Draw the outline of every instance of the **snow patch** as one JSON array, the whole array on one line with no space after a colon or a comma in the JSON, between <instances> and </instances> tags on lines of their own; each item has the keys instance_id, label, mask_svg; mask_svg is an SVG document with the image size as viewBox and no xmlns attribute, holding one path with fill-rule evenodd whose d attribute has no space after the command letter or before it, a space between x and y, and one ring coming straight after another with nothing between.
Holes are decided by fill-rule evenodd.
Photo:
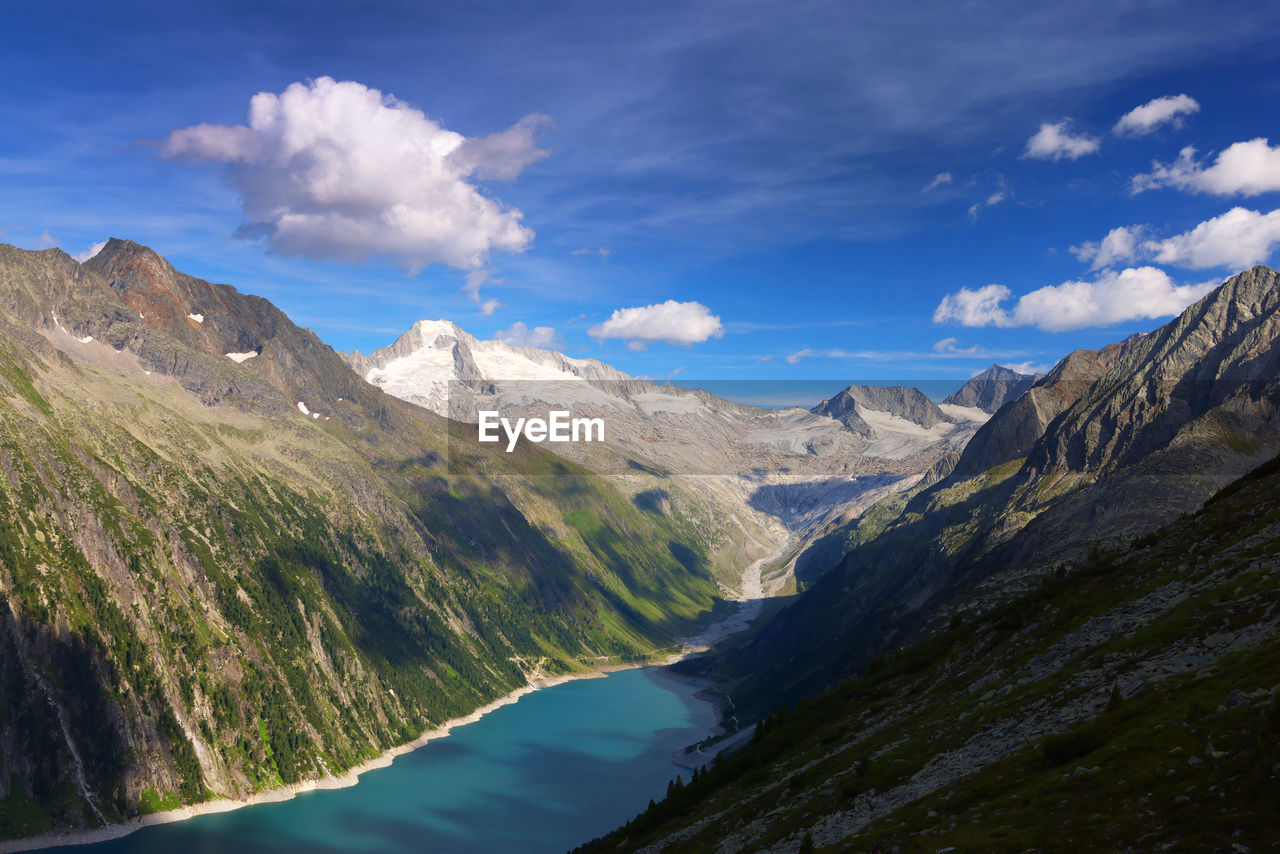
<instances>
[{"instance_id":1,"label":"snow patch","mask_svg":"<svg viewBox=\"0 0 1280 854\"><path fill-rule=\"evenodd\" d=\"M250 352L238 353L226 353L225 355L229 358L238 363L242 363L245 361L258 355L259 351L248 351Z\"/></svg>"},{"instance_id":2,"label":"snow patch","mask_svg":"<svg viewBox=\"0 0 1280 854\"><path fill-rule=\"evenodd\" d=\"M298 401L296 405L298 409L301 413L309 416L310 412L303 401Z\"/></svg>"},{"instance_id":3,"label":"snow patch","mask_svg":"<svg viewBox=\"0 0 1280 854\"><path fill-rule=\"evenodd\" d=\"M188 318L195 321L197 323L203 323L204 318L203 314L196 313L192 313L187 315Z\"/></svg>"},{"instance_id":4,"label":"snow patch","mask_svg":"<svg viewBox=\"0 0 1280 854\"><path fill-rule=\"evenodd\" d=\"M85 344L89 343L93 341L93 336L86 336L78 339L80 343Z\"/></svg>"},{"instance_id":5,"label":"snow patch","mask_svg":"<svg viewBox=\"0 0 1280 854\"><path fill-rule=\"evenodd\" d=\"M321 415L317 412L313 412L312 414L311 412L311 417L314 419L318 419Z\"/></svg>"}]
</instances>

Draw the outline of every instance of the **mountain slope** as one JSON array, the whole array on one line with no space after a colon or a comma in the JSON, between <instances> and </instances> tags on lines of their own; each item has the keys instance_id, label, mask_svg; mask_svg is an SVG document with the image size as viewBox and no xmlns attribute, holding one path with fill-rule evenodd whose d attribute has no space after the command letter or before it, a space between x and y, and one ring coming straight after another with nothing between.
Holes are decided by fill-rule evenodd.
<instances>
[{"instance_id":1,"label":"mountain slope","mask_svg":"<svg viewBox=\"0 0 1280 854\"><path fill-rule=\"evenodd\" d=\"M642 659L674 643L711 609L717 589L707 569L707 544L723 530L701 505L673 486L662 502L646 501L625 478L604 480L537 449L499 456L444 419L381 393L353 374L337 354L262 300L184 276L143 246L114 240L88 265L55 250L33 253L0 246L0 708L0 838L119 821L139 812L275 788L340 771L545 674Z\"/></svg>"},{"instance_id":2,"label":"mountain slope","mask_svg":"<svg viewBox=\"0 0 1280 854\"><path fill-rule=\"evenodd\" d=\"M973 475L962 469L901 503L826 574L739 650L728 650L714 665L745 712L761 713L777 702L807 696L864 667L878 651L895 648L959 615L977 614L1029 589L1060 563L1079 560L1095 548L1114 548L1196 509L1210 494L1280 449L1280 373L1272 368L1280 348L1280 275L1257 267L1230 280L1156 332L1094 354L1075 354L978 432L1001 429L1002 416L1027 401L1065 400L1072 393L1074 371L1111 364L1050 422L1024 458L1011 459Z\"/></svg>"},{"instance_id":3,"label":"mountain slope","mask_svg":"<svg viewBox=\"0 0 1280 854\"><path fill-rule=\"evenodd\" d=\"M815 851L890 851L1265 850L1280 844L1280 827L1274 822L1280 731L1280 457L1220 491L1202 510L1116 553L1099 555L1045 579L1032 591L974 619L959 621L885 658L825 695L766 717L742 753L722 758L615 833L582 849L591 851L774 852Z\"/></svg>"}]
</instances>

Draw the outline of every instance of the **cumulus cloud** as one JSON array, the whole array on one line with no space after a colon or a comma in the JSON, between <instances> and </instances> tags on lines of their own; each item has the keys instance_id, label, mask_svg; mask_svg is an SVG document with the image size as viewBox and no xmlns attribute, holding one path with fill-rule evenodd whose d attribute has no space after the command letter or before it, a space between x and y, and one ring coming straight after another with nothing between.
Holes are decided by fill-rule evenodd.
<instances>
[{"instance_id":1,"label":"cumulus cloud","mask_svg":"<svg viewBox=\"0 0 1280 854\"><path fill-rule=\"evenodd\" d=\"M83 263L89 260L98 254L106 246L106 240L92 244L89 248L83 252L72 255L77 262Z\"/></svg>"},{"instance_id":2,"label":"cumulus cloud","mask_svg":"<svg viewBox=\"0 0 1280 854\"><path fill-rule=\"evenodd\" d=\"M525 323L518 321L508 328L495 333L496 339L513 346L526 346L547 349L559 347L560 340L554 328L546 326L528 327Z\"/></svg>"},{"instance_id":3,"label":"cumulus cloud","mask_svg":"<svg viewBox=\"0 0 1280 854\"><path fill-rule=\"evenodd\" d=\"M1191 230L1166 239L1149 241L1143 244L1143 251L1159 263L1198 269L1220 266L1243 268L1264 261L1271 255L1272 249L1280 240L1280 209L1265 214L1240 207L1236 207L1221 215L1201 223Z\"/></svg>"},{"instance_id":4,"label":"cumulus cloud","mask_svg":"<svg viewBox=\"0 0 1280 854\"><path fill-rule=\"evenodd\" d=\"M1038 131L1028 140L1023 156L1030 158L1056 160L1066 159L1075 160L1099 150L1099 142L1094 138L1083 135L1073 135L1068 131L1069 119L1056 123L1043 123Z\"/></svg>"},{"instance_id":5,"label":"cumulus cloud","mask_svg":"<svg viewBox=\"0 0 1280 854\"><path fill-rule=\"evenodd\" d=\"M940 172L922 189L922 193L927 193L935 189L952 183L954 179L950 172Z\"/></svg>"},{"instance_id":6,"label":"cumulus cloud","mask_svg":"<svg viewBox=\"0 0 1280 854\"><path fill-rule=\"evenodd\" d=\"M980 348L976 345L966 348L960 348L958 341L955 337L947 337L936 342L933 346L933 352L960 355L969 355L976 354Z\"/></svg>"},{"instance_id":7,"label":"cumulus cloud","mask_svg":"<svg viewBox=\"0 0 1280 854\"><path fill-rule=\"evenodd\" d=\"M537 135L547 124L544 116L528 116L506 131L471 139L444 128L419 110L362 83L322 78L292 85L279 94L263 92L251 98L246 126L200 124L172 132L160 149L165 157L222 163L229 178L241 194L247 221L240 234L265 237L276 253L356 263L378 256L413 271L438 263L466 270L482 268L492 252L520 252L528 246L534 234L520 222L523 214L482 193L472 179L489 177L512 181L524 167L547 154L537 147Z\"/></svg>"},{"instance_id":8,"label":"cumulus cloud","mask_svg":"<svg viewBox=\"0 0 1280 854\"><path fill-rule=\"evenodd\" d=\"M1033 326L1048 331L1063 331L1095 326L1106 326L1133 320L1167 317L1178 313L1213 288L1214 284L1176 285L1165 272L1153 267L1145 266L1116 272L1107 271L1093 281L1071 281L1038 289L1019 297L1011 310L1002 305L1013 295L1009 288L996 283L975 289L961 288L958 292L946 295L936 309L933 318L935 323L955 322L965 326L991 326L1004 327Z\"/></svg>"},{"instance_id":9,"label":"cumulus cloud","mask_svg":"<svg viewBox=\"0 0 1280 854\"><path fill-rule=\"evenodd\" d=\"M1138 136L1150 133L1163 124L1171 124L1175 127L1181 127L1182 117L1199 111L1200 106L1196 100L1185 94L1178 95L1159 97L1135 108L1121 117L1113 127L1114 132L1121 135Z\"/></svg>"},{"instance_id":10,"label":"cumulus cloud","mask_svg":"<svg viewBox=\"0 0 1280 854\"><path fill-rule=\"evenodd\" d=\"M1139 241L1147 228L1135 225L1131 226L1113 228L1100 242L1087 241L1077 246L1069 247L1069 251L1081 262L1091 262L1091 269L1095 270L1135 260L1139 255Z\"/></svg>"},{"instance_id":11,"label":"cumulus cloud","mask_svg":"<svg viewBox=\"0 0 1280 854\"><path fill-rule=\"evenodd\" d=\"M669 300L663 303L615 310L607 320L588 329L588 335L598 339L624 339L632 349L643 349L647 343L657 341L686 346L722 336L724 331L720 318L712 314L706 306L697 302L680 302Z\"/></svg>"},{"instance_id":12,"label":"cumulus cloud","mask_svg":"<svg viewBox=\"0 0 1280 854\"><path fill-rule=\"evenodd\" d=\"M1280 146L1270 147L1266 138L1258 138L1235 143L1218 154L1213 164L1208 166L1196 158L1196 148L1189 146L1182 149L1177 160L1168 165L1154 160L1152 172L1133 176L1130 187L1133 194L1162 187L1169 187L1195 193L1251 196L1280 189Z\"/></svg>"},{"instance_id":13,"label":"cumulus cloud","mask_svg":"<svg viewBox=\"0 0 1280 854\"><path fill-rule=\"evenodd\" d=\"M1266 214L1236 206L1225 213L1201 223L1188 231L1162 239L1153 237L1150 226L1136 225L1112 229L1100 242L1088 241L1069 249L1080 261L1090 262L1093 270L1144 260L1191 269L1201 269L1220 266L1241 269L1267 260L1280 239L1280 209Z\"/></svg>"}]
</instances>

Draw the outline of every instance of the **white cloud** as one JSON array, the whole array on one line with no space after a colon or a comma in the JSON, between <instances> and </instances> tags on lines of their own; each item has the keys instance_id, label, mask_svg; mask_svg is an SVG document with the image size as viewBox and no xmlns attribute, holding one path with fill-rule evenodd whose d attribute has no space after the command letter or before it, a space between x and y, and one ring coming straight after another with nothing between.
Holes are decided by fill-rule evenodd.
<instances>
[{"instance_id":1,"label":"white cloud","mask_svg":"<svg viewBox=\"0 0 1280 854\"><path fill-rule=\"evenodd\" d=\"M790 364L796 364L805 358L814 355L816 351L811 348L804 348L785 357L786 362Z\"/></svg>"},{"instance_id":2,"label":"white cloud","mask_svg":"<svg viewBox=\"0 0 1280 854\"><path fill-rule=\"evenodd\" d=\"M495 333L496 339L513 346L526 346L547 349L552 349L559 346L560 340L554 328L546 326L528 327L525 323L518 321L506 330L500 330Z\"/></svg>"},{"instance_id":3,"label":"white cloud","mask_svg":"<svg viewBox=\"0 0 1280 854\"><path fill-rule=\"evenodd\" d=\"M990 207L1009 199L1012 195L1003 176L997 175L998 187L988 195L985 199L970 206L968 210L968 216L971 221L976 221L979 213L983 207Z\"/></svg>"},{"instance_id":4,"label":"white cloud","mask_svg":"<svg viewBox=\"0 0 1280 854\"><path fill-rule=\"evenodd\" d=\"M947 337L936 342L933 346L934 353L945 353L961 355L969 355L976 354L980 348L976 345L966 348L959 347L958 340L954 337Z\"/></svg>"},{"instance_id":5,"label":"white cloud","mask_svg":"<svg viewBox=\"0 0 1280 854\"><path fill-rule=\"evenodd\" d=\"M520 252L528 246L534 234L521 223L522 215L481 192L470 180L473 176L512 180L523 167L547 154L536 147L537 132L547 124L544 116L528 116L506 131L472 140L441 126L419 110L360 83L323 78L291 85L281 94L262 92L251 98L247 126L199 125L173 131L160 149L164 156L225 163L228 177L241 194L247 222L241 233L265 236L273 249L283 255L356 262L382 256L414 272L436 262L467 270L481 268L492 252Z\"/></svg>"},{"instance_id":6,"label":"white cloud","mask_svg":"<svg viewBox=\"0 0 1280 854\"><path fill-rule=\"evenodd\" d=\"M1257 138L1252 140L1234 143L1217 155L1213 165L1206 167L1203 162L1196 159L1196 148L1189 146L1182 149L1177 160L1168 165L1153 160L1152 173L1135 175L1131 180L1131 192L1135 194L1160 187L1171 187L1191 192L1218 195L1240 194L1250 196L1280 189L1280 146L1270 147L1266 138Z\"/></svg>"},{"instance_id":7,"label":"white cloud","mask_svg":"<svg viewBox=\"0 0 1280 854\"><path fill-rule=\"evenodd\" d=\"M58 241L52 236L48 230L44 230L36 242L37 248L42 250L58 246Z\"/></svg>"},{"instance_id":8,"label":"white cloud","mask_svg":"<svg viewBox=\"0 0 1280 854\"><path fill-rule=\"evenodd\" d=\"M1063 331L1094 326L1106 326L1132 320L1167 317L1178 313L1213 288L1214 284L1176 285L1163 270L1146 266L1116 272L1106 271L1093 281L1070 281L1041 288L1019 297L1011 311L1002 305L1013 294L1006 286L994 284L971 290L964 288L943 298L933 316L934 323L955 322L965 326L989 326L1006 327L1033 326L1048 331Z\"/></svg>"},{"instance_id":9,"label":"white cloud","mask_svg":"<svg viewBox=\"0 0 1280 854\"><path fill-rule=\"evenodd\" d=\"M613 250L601 247L597 248L584 247L572 251L571 254L576 257L580 257L592 255L596 255L603 261L607 261Z\"/></svg>"},{"instance_id":10,"label":"white cloud","mask_svg":"<svg viewBox=\"0 0 1280 854\"><path fill-rule=\"evenodd\" d=\"M664 303L615 310L607 320L590 328L587 334L598 339L612 338L626 340L630 349L643 349L647 342L660 341L685 346L723 336L723 326L718 316L712 315L707 307L697 302L680 302L668 300Z\"/></svg>"},{"instance_id":11,"label":"white cloud","mask_svg":"<svg viewBox=\"0 0 1280 854\"><path fill-rule=\"evenodd\" d=\"M83 263L89 260L98 254L106 246L106 240L92 244L89 248L83 252L73 255L73 258L78 262Z\"/></svg>"},{"instance_id":12,"label":"white cloud","mask_svg":"<svg viewBox=\"0 0 1280 854\"><path fill-rule=\"evenodd\" d=\"M1175 127L1181 127L1182 117L1199 111L1200 106L1196 100L1185 94L1178 95L1159 97L1135 108L1121 117L1113 127L1115 133L1123 135L1138 136L1150 133L1163 124L1170 123Z\"/></svg>"},{"instance_id":13,"label":"white cloud","mask_svg":"<svg viewBox=\"0 0 1280 854\"><path fill-rule=\"evenodd\" d=\"M1012 294L1008 288L999 284L990 284L976 289L962 288L956 293L946 295L935 310L933 317L935 323L954 322L970 327L994 325L999 326L1015 325L1008 322L1008 315L1000 304Z\"/></svg>"},{"instance_id":14,"label":"white cloud","mask_svg":"<svg viewBox=\"0 0 1280 854\"><path fill-rule=\"evenodd\" d=\"M1053 366L1045 363L1037 363L1029 360L1018 363L1006 364L1001 364L1000 366L1021 374L1029 375L1038 374L1047 374Z\"/></svg>"},{"instance_id":15,"label":"white cloud","mask_svg":"<svg viewBox=\"0 0 1280 854\"><path fill-rule=\"evenodd\" d=\"M1069 247L1069 251L1081 262L1091 262L1091 269L1097 270L1117 264L1130 262L1139 257L1139 241L1146 230L1145 226L1136 225L1132 226L1114 228L1099 242L1088 241L1076 246Z\"/></svg>"},{"instance_id":16,"label":"white cloud","mask_svg":"<svg viewBox=\"0 0 1280 854\"><path fill-rule=\"evenodd\" d=\"M1065 159L1075 160L1085 155L1095 153L1099 150L1099 142L1094 138L1083 135L1073 135L1068 131L1069 121L1065 120L1057 123L1043 123L1038 131L1028 141L1023 156L1031 158L1056 160Z\"/></svg>"},{"instance_id":17,"label":"white cloud","mask_svg":"<svg viewBox=\"0 0 1280 854\"><path fill-rule=\"evenodd\" d=\"M466 277L466 282L462 289L481 311L482 316L492 316L501 303L495 299L482 299L479 288L488 281L502 281L492 278L495 271L488 269L480 269L469 272Z\"/></svg>"},{"instance_id":18,"label":"white cloud","mask_svg":"<svg viewBox=\"0 0 1280 854\"><path fill-rule=\"evenodd\" d=\"M551 126L551 118L540 114L532 114L523 118L509 129L478 138L465 138L447 157L448 163L459 170L461 174L507 181L514 181L526 166L551 154L549 150L537 148L539 135Z\"/></svg>"},{"instance_id":19,"label":"white cloud","mask_svg":"<svg viewBox=\"0 0 1280 854\"><path fill-rule=\"evenodd\" d=\"M1280 239L1280 209L1265 214L1240 207L1236 207L1221 215L1201 223L1189 231L1166 239L1147 241L1142 247L1156 262L1197 269L1220 266L1243 268L1266 260Z\"/></svg>"},{"instance_id":20,"label":"white cloud","mask_svg":"<svg viewBox=\"0 0 1280 854\"><path fill-rule=\"evenodd\" d=\"M950 172L940 172L922 189L922 193L927 193L938 188L952 183L954 179Z\"/></svg>"}]
</instances>

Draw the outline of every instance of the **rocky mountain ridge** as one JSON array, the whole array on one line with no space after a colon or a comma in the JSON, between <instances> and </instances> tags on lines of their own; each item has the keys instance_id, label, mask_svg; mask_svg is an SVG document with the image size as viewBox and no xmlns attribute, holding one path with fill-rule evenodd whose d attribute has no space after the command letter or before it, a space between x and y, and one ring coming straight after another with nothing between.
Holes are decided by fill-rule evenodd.
<instances>
[{"instance_id":1,"label":"rocky mountain ridge","mask_svg":"<svg viewBox=\"0 0 1280 854\"><path fill-rule=\"evenodd\" d=\"M1020 373L1002 365L993 365L972 377L964 386L944 399L945 404L979 408L993 415L1006 404L1019 398L1044 375Z\"/></svg>"},{"instance_id":2,"label":"rocky mountain ridge","mask_svg":"<svg viewBox=\"0 0 1280 854\"><path fill-rule=\"evenodd\" d=\"M1280 372L1274 368L1280 348L1279 274L1261 266L1234 277L1157 331L1098 351L1073 353L1018 400L1006 406L979 430L950 477L868 511L875 524L835 566L739 651L727 651L718 664L743 707L763 710L763 704L810 694L867 665L876 650L893 649L951 620L980 613L1026 591L1061 564L1081 560L1095 549L1115 548L1195 510L1218 489L1280 450ZM1026 451L990 437L1004 435L1015 417L1029 434L1039 422L1045 425Z\"/></svg>"},{"instance_id":3,"label":"rocky mountain ridge","mask_svg":"<svg viewBox=\"0 0 1280 854\"><path fill-rule=\"evenodd\" d=\"M867 416L876 418L876 433L859 436L837 419L799 408L769 409L737 403L700 390L639 380L596 360L572 358L555 351L477 339L449 321L419 321L396 342L369 355L355 354L345 357L361 377L390 394L465 423L475 423L479 409L499 410L506 417L547 417L550 408L571 408L574 417L601 418L606 425L604 445L569 443L547 448L599 473L656 473L682 483L746 532L743 538L729 541L713 557L721 583L738 592L760 589L779 592L790 586L794 555L816 531L835 519L854 515L884 495L913 487L929 470L958 453L986 415L978 410L955 410L954 417L945 415L916 389L865 389L858 398L887 408ZM763 568L764 579L742 578L743 568L775 555Z\"/></svg>"}]
</instances>

